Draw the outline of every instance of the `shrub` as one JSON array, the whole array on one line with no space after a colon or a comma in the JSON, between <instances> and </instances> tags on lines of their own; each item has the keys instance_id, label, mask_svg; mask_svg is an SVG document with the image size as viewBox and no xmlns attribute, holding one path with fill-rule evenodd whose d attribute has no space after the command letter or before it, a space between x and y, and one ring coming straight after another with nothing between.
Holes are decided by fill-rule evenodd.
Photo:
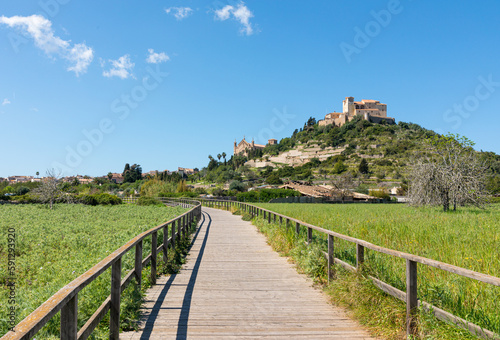
<instances>
[{"instance_id":1,"label":"shrub","mask_svg":"<svg viewBox=\"0 0 500 340\"><path fill-rule=\"evenodd\" d=\"M246 187L245 186L242 182L238 181L234 181L230 183L229 190L233 190L241 192L245 191Z\"/></svg>"},{"instance_id":2,"label":"shrub","mask_svg":"<svg viewBox=\"0 0 500 340\"><path fill-rule=\"evenodd\" d=\"M136 203L137 205L142 206L164 206L164 204L159 200L155 198L149 197L139 197L139 198Z\"/></svg>"},{"instance_id":3,"label":"shrub","mask_svg":"<svg viewBox=\"0 0 500 340\"><path fill-rule=\"evenodd\" d=\"M77 202L82 204L95 206L98 205L117 205L122 203L122 200L116 196L106 193L102 193L98 194L83 194L76 196Z\"/></svg>"},{"instance_id":4,"label":"shrub","mask_svg":"<svg viewBox=\"0 0 500 340\"><path fill-rule=\"evenodd\" d=\"M243 193L238 193L236 196L238 201L253 202L269 202L271 199L283 197L287 197L302 196L299 192L289 189L263 189L259 190L255 190Z\"/></svg>"}]
</instances>

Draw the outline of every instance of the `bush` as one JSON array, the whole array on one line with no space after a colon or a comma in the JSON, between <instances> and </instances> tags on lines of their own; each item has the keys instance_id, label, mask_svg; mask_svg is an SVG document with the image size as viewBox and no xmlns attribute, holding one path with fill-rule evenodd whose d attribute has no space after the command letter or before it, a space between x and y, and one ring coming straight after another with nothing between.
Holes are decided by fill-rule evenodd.
<instances>
[{"instance_id":1,"label":"bush","mask_svg":"<svg viewBox=\"0 0 500 340\"><path fill-rule=\"evenodd\" d=\"M77 202L82 204L95 206L96 205L115 205L122 204L122 200L116 196L106 193L102 193L98 194L83 194L76 196Z\"/></svg>"},{"instance_id":2,"label":"bush","mask_svg":"<svg viewBox=\"0 0 500 340\"><path fill-rule=\"evenodd\" d=\"M246 188L244 184L242 182L238 181L234 181L230 183L229 190L232 190L242 192L246 190Z\"/></svg>"},{"instance_id":3,"label":"bush","mask_svg":"<svg viewBox=\"0 0 500 340\"><path fill-rule=\"evenodd\" d=\"M136 203L137 205L142 206L164 206L164 204L159 200L155 198L149 197L139 197L139 198Z\"/></svg>"},{"instance_id":4,"label":"bush","mask_svg":"<svg viewBox=\"0 0 500 340\"><path fill-rule=\"evenodd\" d=\"M287 197L302 196L299 192L289 189L263 189L259 190L255 190L243 193L238 193L236 196L238 201L253 202L269 202L271 199L283 197Z\"/></svg>"},{"instance_id":5,"label":"bush","mask_svg":"<svg viewBox=\"0 0 500 340\"><path fill-rule=\"evenodd\" d=\"M372 191L371 189L369 194L372 196L386 200L390 200L391 198L388 192L384 189L373 189Z\"/></svg>"}]
</instances>

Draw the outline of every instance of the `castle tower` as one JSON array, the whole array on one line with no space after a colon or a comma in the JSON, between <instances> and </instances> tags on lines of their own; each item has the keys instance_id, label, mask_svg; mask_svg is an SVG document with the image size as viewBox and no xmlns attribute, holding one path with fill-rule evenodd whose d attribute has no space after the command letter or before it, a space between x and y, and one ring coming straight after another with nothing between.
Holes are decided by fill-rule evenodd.
<instances>
[{"instance_id":1,"label":"castle tower","mask_svg":"<svg viewBox=\"0 0 500 340\"><path fill-rule=\"evenodd\" d=\"M236 155L237 143L236 139L235 138L234 145L234 150L233 154Z\"/></svg>"},{"instance_id":2,"label":"castle tower","mask_svg":"<svg viewBox=\"0 0 500 340\"><path fill-rule=\"evenodd\" d=\"M353 117L355 112L354 97L346 97L344 101L343 102L343 113L349 116Z\"/></svg>"}]
</instances>

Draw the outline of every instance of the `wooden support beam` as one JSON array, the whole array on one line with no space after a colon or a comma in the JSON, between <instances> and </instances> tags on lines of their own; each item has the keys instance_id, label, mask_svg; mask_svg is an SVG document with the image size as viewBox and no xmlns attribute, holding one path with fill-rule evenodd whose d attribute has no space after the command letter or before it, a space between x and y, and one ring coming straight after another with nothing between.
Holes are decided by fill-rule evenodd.
<instances>
[{"instance_id":1,"label":"wooden support beam","mask_svg":"<svg viewBox=\"0 0 500 340\"><path fill-rule=\"evenodd\" d=\"M119 258L112 264L111 277L111 294L110 317L110 340L119 340L120 318L120 304L121 282L121 258Z\"/></svg>"},{"instance_id":2,"label":"wooden support beam","mask_svg":"<svg viewBox=\"0 0 500 340\"><path fill-rule=\"evenodd\" d=\"M163 259L165 263L165 265L168 261L168 225L166 225L163 229Z\"/></svg>"},{"instance_id":3,"label":"wooden support beam","mask_svg":"<svg viewBox=\"0 0 500 340\"><path fill-rule=\"evenodd\" d=\"M309 245L312 241L312 228L309 228L308 226L307 231L307 242Z\"/></svg>"},{"instance_id":4,"label":"wooden support beam","mask_svg":"<svg viewBox=\"0 0 500 340\"><path fill-rule=\"evenodd\" d=\"M135 248L135 271L136 281L138 285L138 287L141 287L142 281L142 259L143 253L142 255L143 243L141 239L136 245Z\"/></svg>"},{"instance_id":5,"label":"wooden support beam","mask_svg":"<svg viewBox=\"0 0 500 340\"><path fill-rule=\"evenodd\" d=\"M356 269L359 270L364 262L364 246L357 244L356 247Z\"/></svg>"},{"instance_id":6,"label":"wooden support beam","mask_svg":"<svg viewBox=\"0 0 500 340\"><path fill-rule=\"evenodd\" d=\"M417 289L417 263L410 260L406 260L406 305L407 309L406 314L406 321L407 337L415 335L417 331L417 322L416 317L418 304Z\"/></svg>"},{"instance_id":7,"label":"wooden support beam","mask_svg":"<svg viewBox=\"0 0 500 340\"><path fill-rule=\"evenodd\" d=\"M68 301L61 309L61 318L60 323L61 327L60 332L60 340L77 340L77 334L78 330L77 327L78 305L78 294L74 294L76 295Z\"/></svg>"},{"instance_id":8,"label":"wooden support beam","mask_svg":"<svg viewBox=\"0 0 500 340\"><path fill-rule=\"evenodd\" d=\"M334 278L334 238L332 235L328 235L328 282L332 281Z\"/></svg>"},{"instance_id":9,"label":"wooden support beam","mask_svg":"<svg viewBox=\"0 0 500 340\"><path fill-rule=\"evenodd\" d=\"M156 284L157 263L157 233L156 231L152 233L152 240L151 247L152 247L151 251L152 256L151 259L151 273L150 277L152 285Z\"/></svg>"}]
</instances>

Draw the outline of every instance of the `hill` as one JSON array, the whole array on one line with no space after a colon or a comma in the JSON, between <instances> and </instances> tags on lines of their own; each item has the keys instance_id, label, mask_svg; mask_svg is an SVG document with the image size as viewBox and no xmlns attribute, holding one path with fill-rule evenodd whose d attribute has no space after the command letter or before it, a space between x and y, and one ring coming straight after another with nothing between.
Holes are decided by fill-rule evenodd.
<instances>
[{"instance_id":1,"label":"hill","mask_svg":"<svg viewBox=\"0 0 500 340\"><path fill-rule=\"evenodd\" d=\"M415 154L426 154L428 146L426 140L438 134L413 123L379 124L356 118L339 127L333 126L319 126L314 118L310 118L300 130L296 129L290 137L284 138L274 145L268 145L263 149L248 150L248 156L236 155L226 162L220 162L212 158L207 167L203 169L199 176L207 182L225 183L234 180L277 184L289 180L296 180L312 182L328 182L341 173L349 172L356 178L362 193L369 187L387 187L404 185ZM479 152L482 158L487 162L490 174L487 186L492 193L500 193L500 156L492 152ZM363 161L368 167L359 167Z\"/></svg>"}]
</instances>

